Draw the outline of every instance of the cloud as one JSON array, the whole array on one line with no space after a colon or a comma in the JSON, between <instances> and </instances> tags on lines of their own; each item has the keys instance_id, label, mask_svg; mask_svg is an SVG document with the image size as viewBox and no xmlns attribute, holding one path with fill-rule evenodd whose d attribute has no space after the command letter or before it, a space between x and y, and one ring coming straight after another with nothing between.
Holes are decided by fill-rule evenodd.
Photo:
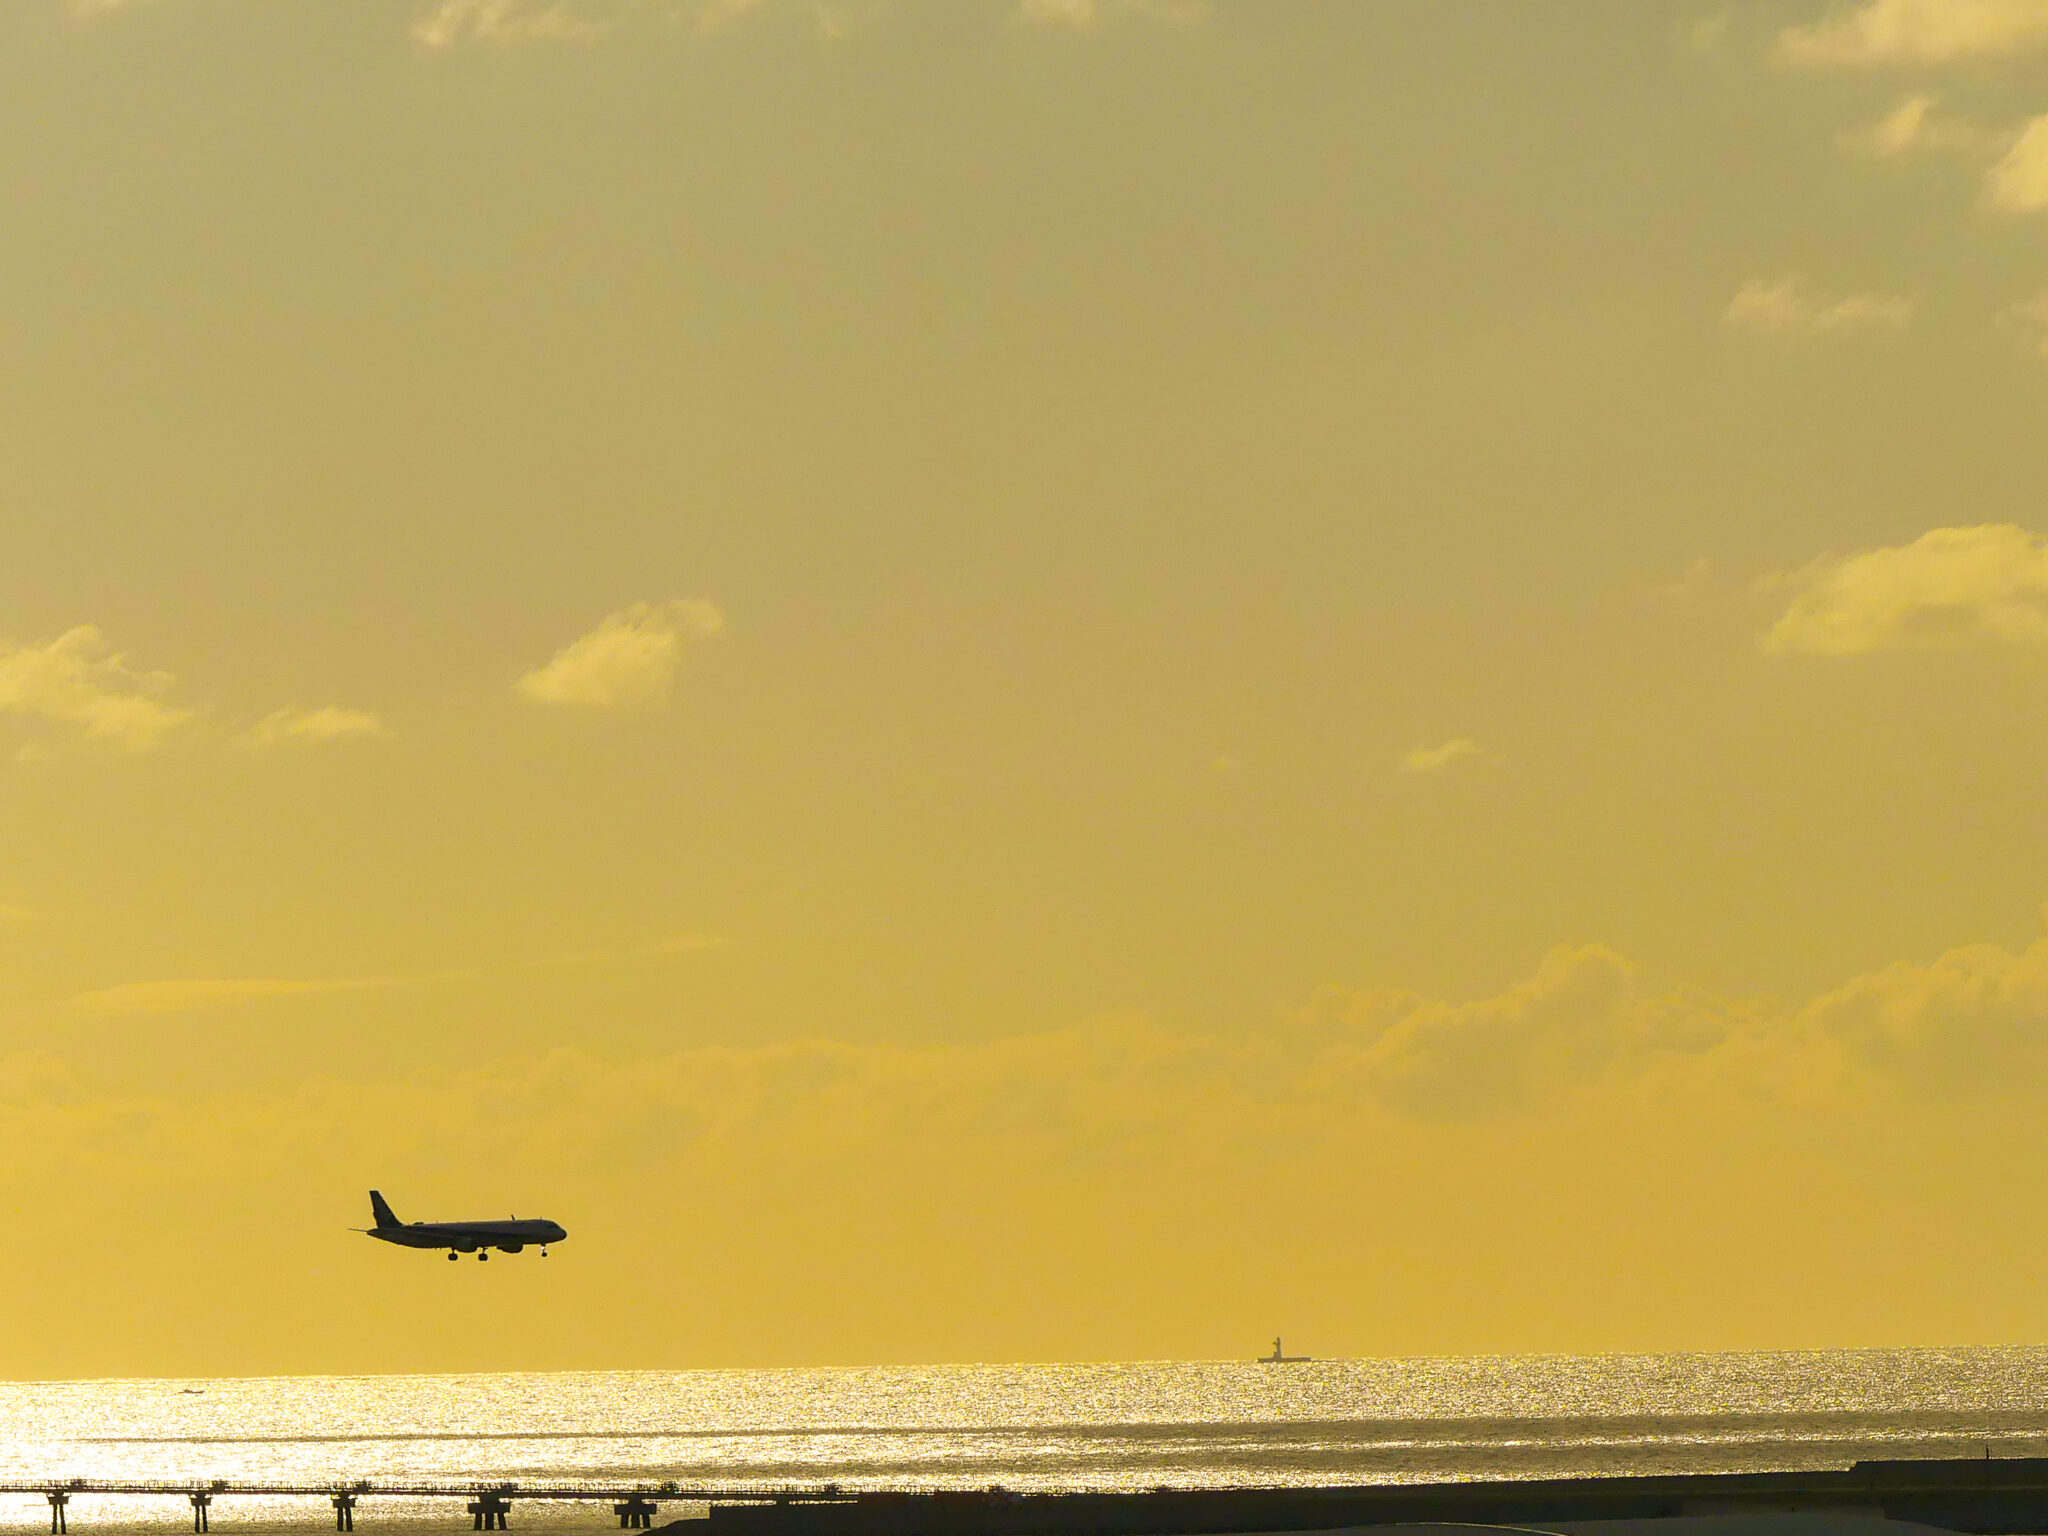
<instances>
[{"instance_id":1,"label":"cloud","mask_svg":"<svg viewBox=\"0 0 2048 1536\"><path fill-rule=\"evenodd\" d=\"M414 40L427 47L441 50L467 40L500 42L527 39L565 40L593 36L613 26L625 8L623 0L595 6L570 0L435 0L416 17L411 30Z\"/></svg>"},{"instance_id":2,"label":"cloud","mask_svg":"<svg viewBox=\"0 0 2048 1536\"><path fill-rule=\"evenodd\" d=\"M1906 545L1884 547L1818 563L1772 584L1792 584L1800 589L1783 615L1763 638L1763 648L1771 653L1852 656L1887 650L1953 649L1978 644L2048 646L2048 544L2014 524L1937 528Z\"/></svg>"},{"instance_id":3,"label":"cloud","mask_svg":"<svg viewBox=\"0 0 2048 1536\"><path fill-rule=\"evenodd\" d=\"M326 994L395 990L485 980L540 968L604 965L705 953L730 947L734 940L721 934L687 931L631 947L563 953L490 967L459 968L414 974L326 977L187 978L128 983L67 996L57 1006L64 1011L93 1016L180 1014ZM16 912L25 918L37 915L25 909L0 907L0 923Z\"/></svg>"},{"instance_id":4,"label":"cloud","mask_svg":"<svg viewBox=\"0 0 2048 1536\"><path fill-rule=\"evenodd\" d=\"M2028 299L2012 306L2007 312L2006 318L2021 329L2026 348L2048 359L2048 287L2044 287Z\"/></svg>"},{"instance_id":5,"label":"cloud","mask_svg":"<svg viewBox=\"0 0 2048 1536\"><path fill-rule=\"evenodd\" d=\"M1595 943L1556 948L1522 980L1469 997L1339 987L1235 1031L1204 1031L1118 1014L1059 1029L956 1041L800 1038L688 1043L612 1060L572 1049L381 1080L326 1076L288 1089L107 1093L46 1055L0 1056L0 1185L19 1224L40 1234L0 1276L0 1299L43 1324L7 1336L11 1377L334 1371L382 1346L416 1369L472 1370L511 1328L553 1360L585 1358L597 1343L629 1355L716 1361L738 1319L773 1317L778 1358L1106 1358L1145 1326L1149 1354L1264 1295L1343 1318L1364 1276L1374 1288L1374 1347L1444 1352L1445 1296L1528 1301L1453 1341L1464 1352L1570 1334L1575 1347L1627 1347L1653 1325L1683 1344L1831 1339L1846 1296L1873 1334L1897 1329L1898 1275L1870 1263L1906 1230L1941 1233L1940 1266L1914 1279L1917 1328L1950 1336L1982 1313L1985 1277L2008 1273L2014 1186L1999 1170L2032 1166L2048 1060L2048 947L1974 946L1875 970L1793 1005L1735 1003L1650 983L1629 959ZM467 1330L449 1330L445 1306L352 1310L349 1301L422 1259L349 1237L366 1168L407 1214L543 1213L565 1219L584 1258L545 1276L558 1305L476 1291ZM218 1263L221 1232L263 1231L266 1263ZM1246 1242L1247 1212L1286 1242ZM108 1260L116 1252L151 1254L148 1275ZM688 1223L646 1220L682 1198ZM717 1264L702 1263L703 1232L721 1233Z\"/></svg>"},{"instance_id":6,"label":"cloud","mask_svg":"<svg viewBox=\"0 0 2048 1536\"><path fill-rule=\"evenodd\" d=\"M156 749L170 733L193 718L195 712L166 703L162 697L174 680L166 673L130 669L124 656L111 650L98 627L88 624L75 627L44 645L23 645L0 649L0 711L77 727L82 737L132 753Z\"/></svg>"},{"instance_id":7,"label":"cloud","mask_svg":"<svg viewBox=\"0 0 2048 1536\"><path fill-rule=\"evenodd\" d=\"M1772 280L1754 278L1746 282L1724 309L1723 319L1729 326L1763 336L1794 338L1819 337L1833 338L1872 332L1897 332L1910 322L1916 305L1903 296L1863 293L1832 297L1812 291L1805 277L1795 274Z\"/></svg>"},{"instance_id":8,"label":"cloud","mask_svg":"<svg viewBox=\"0 0 2048 1536\"><path fill-rule=\"evenodd\" d=\"M1391 990L1327 991L1314 1007L1322 1036L1314 1070L1382 1104L1416 1115L1461 1118L1515 1107L1535 1096L1583 1085L1619 1072L1634 1074L1660 1056L1693 1056L1727 1043L1740 1017L1728 1006L1690 995L1652 995L1640 986L1636 966L1602 945L1557 948L1546 955L1530 979L1491 997L1460 1004Z\"/></svg>"},{"instance_id":9,"label":"cloud","mask_svg":"<svg viewBox=\"0 0 2048 1536\"><path fill-rule=\"evenodd\" d=\"M1917 151L1944 150L1991 158L2007 152L2014 140L2015 134L1985 128L1963 118L1938 112L1938 97L1925 93L1909 96L1869 128L1846 136L1847 145L1886 159Z\"/></svg>"},{"instance_id":10,"label":"cloud","mask_svg":"<svg viewBox=\"0 0 2048 1536\"><path fill-rule=\"evenodd\" d=\"M725 624L719 608L699 598L638 604L609 615L598 626L565 646L544 666L520 678L516 690L536 703L587 708L646 708L666 700L688 642L717 635Z\"/></svg>"},{"instance_id":11,"label":"cloud","mask_svg":"<svg viewBox=\"0 0 2048 1536\"><path fill-rule=\"evenodd\" d=\"M417 43L437 51L466 42L571 41L599 38L635 18L693 24L696 32L714 32L749 14L768 9L771 0L431 0L417 13L410 32ZM853 0L814 0L811 13L815 31L822 37L840 37L874 10Z\"/></svg>"},{"instance_id":12,"label":"cloud","mask_svg":"<svg viewBox=\"0 0 2048 1536\"><path fill-rule=\"evenodd\" d=\"M1944 63L2014 53L2048 44L2048 0L1863 0L1855 4L1837 4L1817 23L1787 28L1778 38L1775 53L1780 62L1805 66L1867 66Z\"/></svg>"},{"instance_id":13,"label":"cloud","mask_svg":"<svg viewBox=\"0 0 2048 1536\"><path fill-rule=\"evenodd\" d=\"M281 709L267 716L246 732L242 739L252 746L272 746L289 743L324 743L351 737L388 737L390 732L381 719L372 712L328 706L311 710Z\"/></svg>"},{"instance_id":14,"label":"cloud","mask_svg":"<svg viewBox=\"0 0 2048 1536\"><path fill-rule=\"evenodd\" d=\"M1871 128L1864 142L1873 153L1886 156L1895 155L1927 142L1929 131L1929 117L1936 99L1928 95L1918 95L1908 98Z\"/></svg>"},{"instance_id":15,"label":"cloud","mask_svg":"<svg viewBox=\"0 0 2048 1536\"><path fill-rule=\"evenodd\" d=\"M1813 1035L1841 1044L1856 1060L1897 1079L1948 1092L1993 1089L2011 1075L2037 1081L2048 1062L2048 938L2016 953L1989 944L1952 949L1928 965L1897 964L1854 980L1810 1002L1798 1015L1798 1024Z\"/></svg>"},{"instance_id":16,"label":"cloud","mask_svg":"<svg viewBox=\"0 0 2048 1536\"><path fill-rule=\"evenodd\" d=\"M1020 0L1014 16L1023 23L1088 31L1109 20L1124 17L1178 23L1202 21L1209 13L1205 0Z\"/></svg>"},{"instance_id":17,"label":"cloud","mask_svg":"<svg viewBox=\"0 0 2048 1536\"><path fill-rule=\"evenodd\" d=\"M1399 765L1402 771L1409 773L1435 773L1458 763L1483 756L1482 750L1476 742L1470 738L1461 737L1448 740L1434 747L1419 747L1408 752L1400 760Z\"/></svg>"},{"instance_id":18,"label":"cloud","mask_svg":"<svg viewBox=\"0 0 2048 1536\"><path fill-rule=\"evenodd\" d=\"M2034 212L2048 207L2048 113L2028 121L2005 153L1989 171L1986 184L1986 196L1994 207L2013 212Z\"/></svg>"},{"instance_id":19,"label":"cloud","mask_svg":"<svg viewBox=\"0 0 2048 1536\"><path fill-rule=\"evenodd\" d=\"M389 988L408 984L408 978L289 979L285 978L198 978L126 984L82 993L66 999L61 1006L72 1012L93 1016L193 1013L239 1004L318 994Z\"/></svg>"}]
</instances>

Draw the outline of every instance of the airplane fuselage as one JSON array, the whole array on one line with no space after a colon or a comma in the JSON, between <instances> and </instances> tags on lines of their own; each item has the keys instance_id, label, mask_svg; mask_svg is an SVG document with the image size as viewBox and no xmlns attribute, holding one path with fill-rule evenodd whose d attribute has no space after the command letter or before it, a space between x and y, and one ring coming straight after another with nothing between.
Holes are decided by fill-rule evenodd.
<instances>
[{"instance_id":1,"label":"airplane fuselage","mask_svg":"<svg viewBox=\"0 0 2048 1536\"><path fill-rule=\"evenodd\" d=\"M399 1221L379 1192L370 1192L374 1225L363 1231L369 1236L399 1246L421 1249L447 1249L452 1260L460 1254L475 1253L482 1260L493 1249L515 1255L528 1246L539 1246L545 1256L548 1245L566 1240L568 1231L555 1221L543 1219L431 1223Z\"/></svg>"},{"instance_id":2,"label":"airplane fuselage","mask_svg":"<svg viewBox=\"0 0 2048 1536\"><path fill-rule=\"evenodd\" d=\"M568 1234L559 1224L545 1220L509 1220L478 1222L432 1223L415 1222L401 1226L368 1229L368 1235L401 1246L430 1249L449 1248L465 1253L490 1248L516 1253L526 1245L543 1246L565 1240Z\"/></svg>"}]
</instances>

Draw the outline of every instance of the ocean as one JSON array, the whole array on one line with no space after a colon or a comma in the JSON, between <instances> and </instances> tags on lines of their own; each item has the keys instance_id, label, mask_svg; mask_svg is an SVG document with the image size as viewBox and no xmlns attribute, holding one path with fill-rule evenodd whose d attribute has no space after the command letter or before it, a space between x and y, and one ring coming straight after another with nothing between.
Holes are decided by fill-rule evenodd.
<instances>
[{"instance_id":1,"label":"ocean","mask_svg":"<svg viewBox=\"0 0 2048 1536\"><path fill-rule=\"evenodd\" d=\"M0 1384L0 1481L343 1483L695 1484L755 1488L789 1485L1141 1489L1163 1486L1278 1485L1839 1466L1867 1457L2048 1454L2048 1348L1325 1361L1294 1365L1215 1362L61 1382ZM81 1493L70 1508L72 1531L191 1528L190 1508L174 1498ZM332 1515L319 1499L223 1496L213 1510L217 1530L331 1529ZM388 1523L468 1529L457 1503L369 1497L358 1519L366 1533ZM603 1505L516 1506L514 1529L601 1528L613 1523ZM0 1496L0 1528L47 1530L48 1505L36 1495ZM671 1503L662 1518L693 1512Z\"/></svg>"}]
</instances>

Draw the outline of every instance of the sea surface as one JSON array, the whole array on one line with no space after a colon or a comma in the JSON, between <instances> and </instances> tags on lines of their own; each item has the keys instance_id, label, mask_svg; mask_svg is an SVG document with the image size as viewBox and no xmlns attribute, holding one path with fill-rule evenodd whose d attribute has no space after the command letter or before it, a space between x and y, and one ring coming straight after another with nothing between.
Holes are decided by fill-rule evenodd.
<instances>
[{"instance_id":1,"label":"sea surface","mask_svg":"<svg viewBox=\"0 0 2048 1536\"><path fill-rule=\"evenodd\" d=\"M794 1485L1136 1489L1170 1486L1313 1484L1843 1466L1863 1457L2048 1454L2048 1348L1328 1361L1279 1366L1226 1362L114 1381L0 1384L0 1485L67 1481L294 1484L609 1486L661 1483L755 1489ZM172 1497L79 1493L70 1509L73 1532L191 1528L190 1506ZM217 1531L332 1528L332 1514L317 1496L221 1496L212 1513ZM459 1501L370 1496L358 1519L365 1535L387 1524L467 1530ZM606 1505L515 1505L514 1530L600 1529L613 1523ZM47 1530L49 1508L37 1494L0 1495L0 1528ZM663 1517L702 1511L678 1502Z\"/></svg>"}]
</instances>

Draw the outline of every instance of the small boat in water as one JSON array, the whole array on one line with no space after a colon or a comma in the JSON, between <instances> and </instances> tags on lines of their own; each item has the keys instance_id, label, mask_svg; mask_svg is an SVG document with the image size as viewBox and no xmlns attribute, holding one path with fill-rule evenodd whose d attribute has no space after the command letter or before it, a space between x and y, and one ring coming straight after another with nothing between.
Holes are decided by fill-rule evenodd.
<instances>
[{"instance_id":1,"label":"small boat in water","mask_svg":"<svg viewBox=\"0 0 2048 1536\"><path fill-rule=\"evenodd\" d=\"M1258 1358L1258 1363L1271 1364L1294 1363L1310 1363L1312 1357L1287 1355L1284 1350L1281 1338L1276 1336L1272 1353Z\"/></svg>"}]
</instances>

